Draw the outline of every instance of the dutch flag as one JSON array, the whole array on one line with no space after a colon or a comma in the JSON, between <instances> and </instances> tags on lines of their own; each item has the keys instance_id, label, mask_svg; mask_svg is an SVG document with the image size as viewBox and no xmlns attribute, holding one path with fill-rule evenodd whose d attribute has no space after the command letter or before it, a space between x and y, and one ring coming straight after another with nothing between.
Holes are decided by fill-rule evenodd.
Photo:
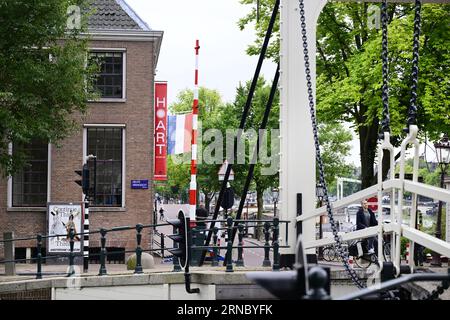
<instances>
[{"instance_id":1,"label":"dutch flag","mask_svg":"<svg viewBox=\"0 0 450 320\"><path fill-rule=\"evenodd\" d=\"M168 116L168 155L177 154L189 153L191 150L192 124L193 114L187 114L181 115Z\"/></svg>"}]
</instances>

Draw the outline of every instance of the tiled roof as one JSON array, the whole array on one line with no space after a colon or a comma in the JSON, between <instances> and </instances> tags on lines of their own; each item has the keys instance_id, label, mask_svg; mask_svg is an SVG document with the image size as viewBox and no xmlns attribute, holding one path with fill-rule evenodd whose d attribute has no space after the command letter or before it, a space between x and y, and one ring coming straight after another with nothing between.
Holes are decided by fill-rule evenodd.
<instances>
[{"instance_id":1,"label":"tiled roof","mask_svg":"<svg viewBox=\"0 0 450 320\"><path fill-rule=\"evenodd\" d=\"M149 31L150 29L146 23L142 21L128 4L123 0L90 0L92 10L88 24L90 29L101 30L134 30Z\"/></svg>"}]
</instances>

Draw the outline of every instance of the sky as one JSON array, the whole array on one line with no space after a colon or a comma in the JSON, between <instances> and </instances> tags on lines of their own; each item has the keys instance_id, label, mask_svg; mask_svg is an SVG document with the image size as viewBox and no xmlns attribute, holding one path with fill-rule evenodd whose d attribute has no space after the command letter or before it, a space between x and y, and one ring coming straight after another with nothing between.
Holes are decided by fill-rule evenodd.
<instances>
[{"instance_id":1,"label":"sky","mask_svg":"<svg viewBox=\"0 0 450 320\"><path fill-rule=\"evenodd\" d=\"M164 35L157 68L156 80L168 81L168 96L169 104L175 102L177 94L185 88L193 89L194 85L195 57L195 40L200 40L199 67L199 85L211 89L217 89L220 93L224 102L230 102L234 100L236 87L242 82L251 80L254 74L257 62L257 57L250 57L245 53L247 46L255 41L254 31L250 28L240 31L237 25L238 20L251 10L251 6L239 4L239 0L197 0L193 1L171 0L127 0L127 2L145 22L149 25L151 29L164 31ZM264 64L262 72L267 79L272 79L276 68L275 64L267 60Z\"/></svg>"}]
</instances>

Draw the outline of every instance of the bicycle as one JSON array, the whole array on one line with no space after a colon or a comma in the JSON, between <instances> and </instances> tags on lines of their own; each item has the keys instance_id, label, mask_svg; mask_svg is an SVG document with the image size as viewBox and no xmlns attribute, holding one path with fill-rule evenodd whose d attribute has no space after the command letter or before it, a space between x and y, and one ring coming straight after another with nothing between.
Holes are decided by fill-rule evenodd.
<instances>
[{"instance_id":1,"label":"bicycle","mask_svg":"<svg viewBox=\"0 0 450 320\"><path fill-rule=\"evenodd\" d=\"M378 260L378 254L375 252L371 253L363 249L367 247L365 241L367 240L359 240L351 245L356 247L360 246L356 255L352 252L353 254L355 265L363 269L369 268L372 263L379 265ZM383 255L384 261L389 262L391 261L391 243L383 240ZM360 253L362 250L363 254L361 256ZM378 245L374 245L376 249Z\"/></svg>"}]
</instances>

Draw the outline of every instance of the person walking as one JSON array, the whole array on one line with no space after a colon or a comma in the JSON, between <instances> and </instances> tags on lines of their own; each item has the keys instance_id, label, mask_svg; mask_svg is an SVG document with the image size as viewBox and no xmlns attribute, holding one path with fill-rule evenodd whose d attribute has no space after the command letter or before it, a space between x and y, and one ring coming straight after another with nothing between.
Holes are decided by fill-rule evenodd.
<instances>
[{"instance_id":1,"label":"person walking","mask_svg":"<svg viewBox=\"0 0 450 320\"><path fill-rule=\"evenodd\" d=\"M161 207L159 211L160 216L160 220L163 221L165 217L164 212L166 211Z\"/></svg>"},{"instance_id":2,"label":"person walking","mask_svg":"<svg viewBox=\"0 0 450 320\"><path fill-rule=\"evenodd\" d=\"M360 230L378 225L375 215L372 210L368 207L368 203L367 200L364 200L361 202L362 206L357 213L356 222L357 226L357 230ZM367 247L368 253L372 254L375 253L374 246L374 242L377 240L373 237L367 239Z\"/></svg>"}]
</instances>

